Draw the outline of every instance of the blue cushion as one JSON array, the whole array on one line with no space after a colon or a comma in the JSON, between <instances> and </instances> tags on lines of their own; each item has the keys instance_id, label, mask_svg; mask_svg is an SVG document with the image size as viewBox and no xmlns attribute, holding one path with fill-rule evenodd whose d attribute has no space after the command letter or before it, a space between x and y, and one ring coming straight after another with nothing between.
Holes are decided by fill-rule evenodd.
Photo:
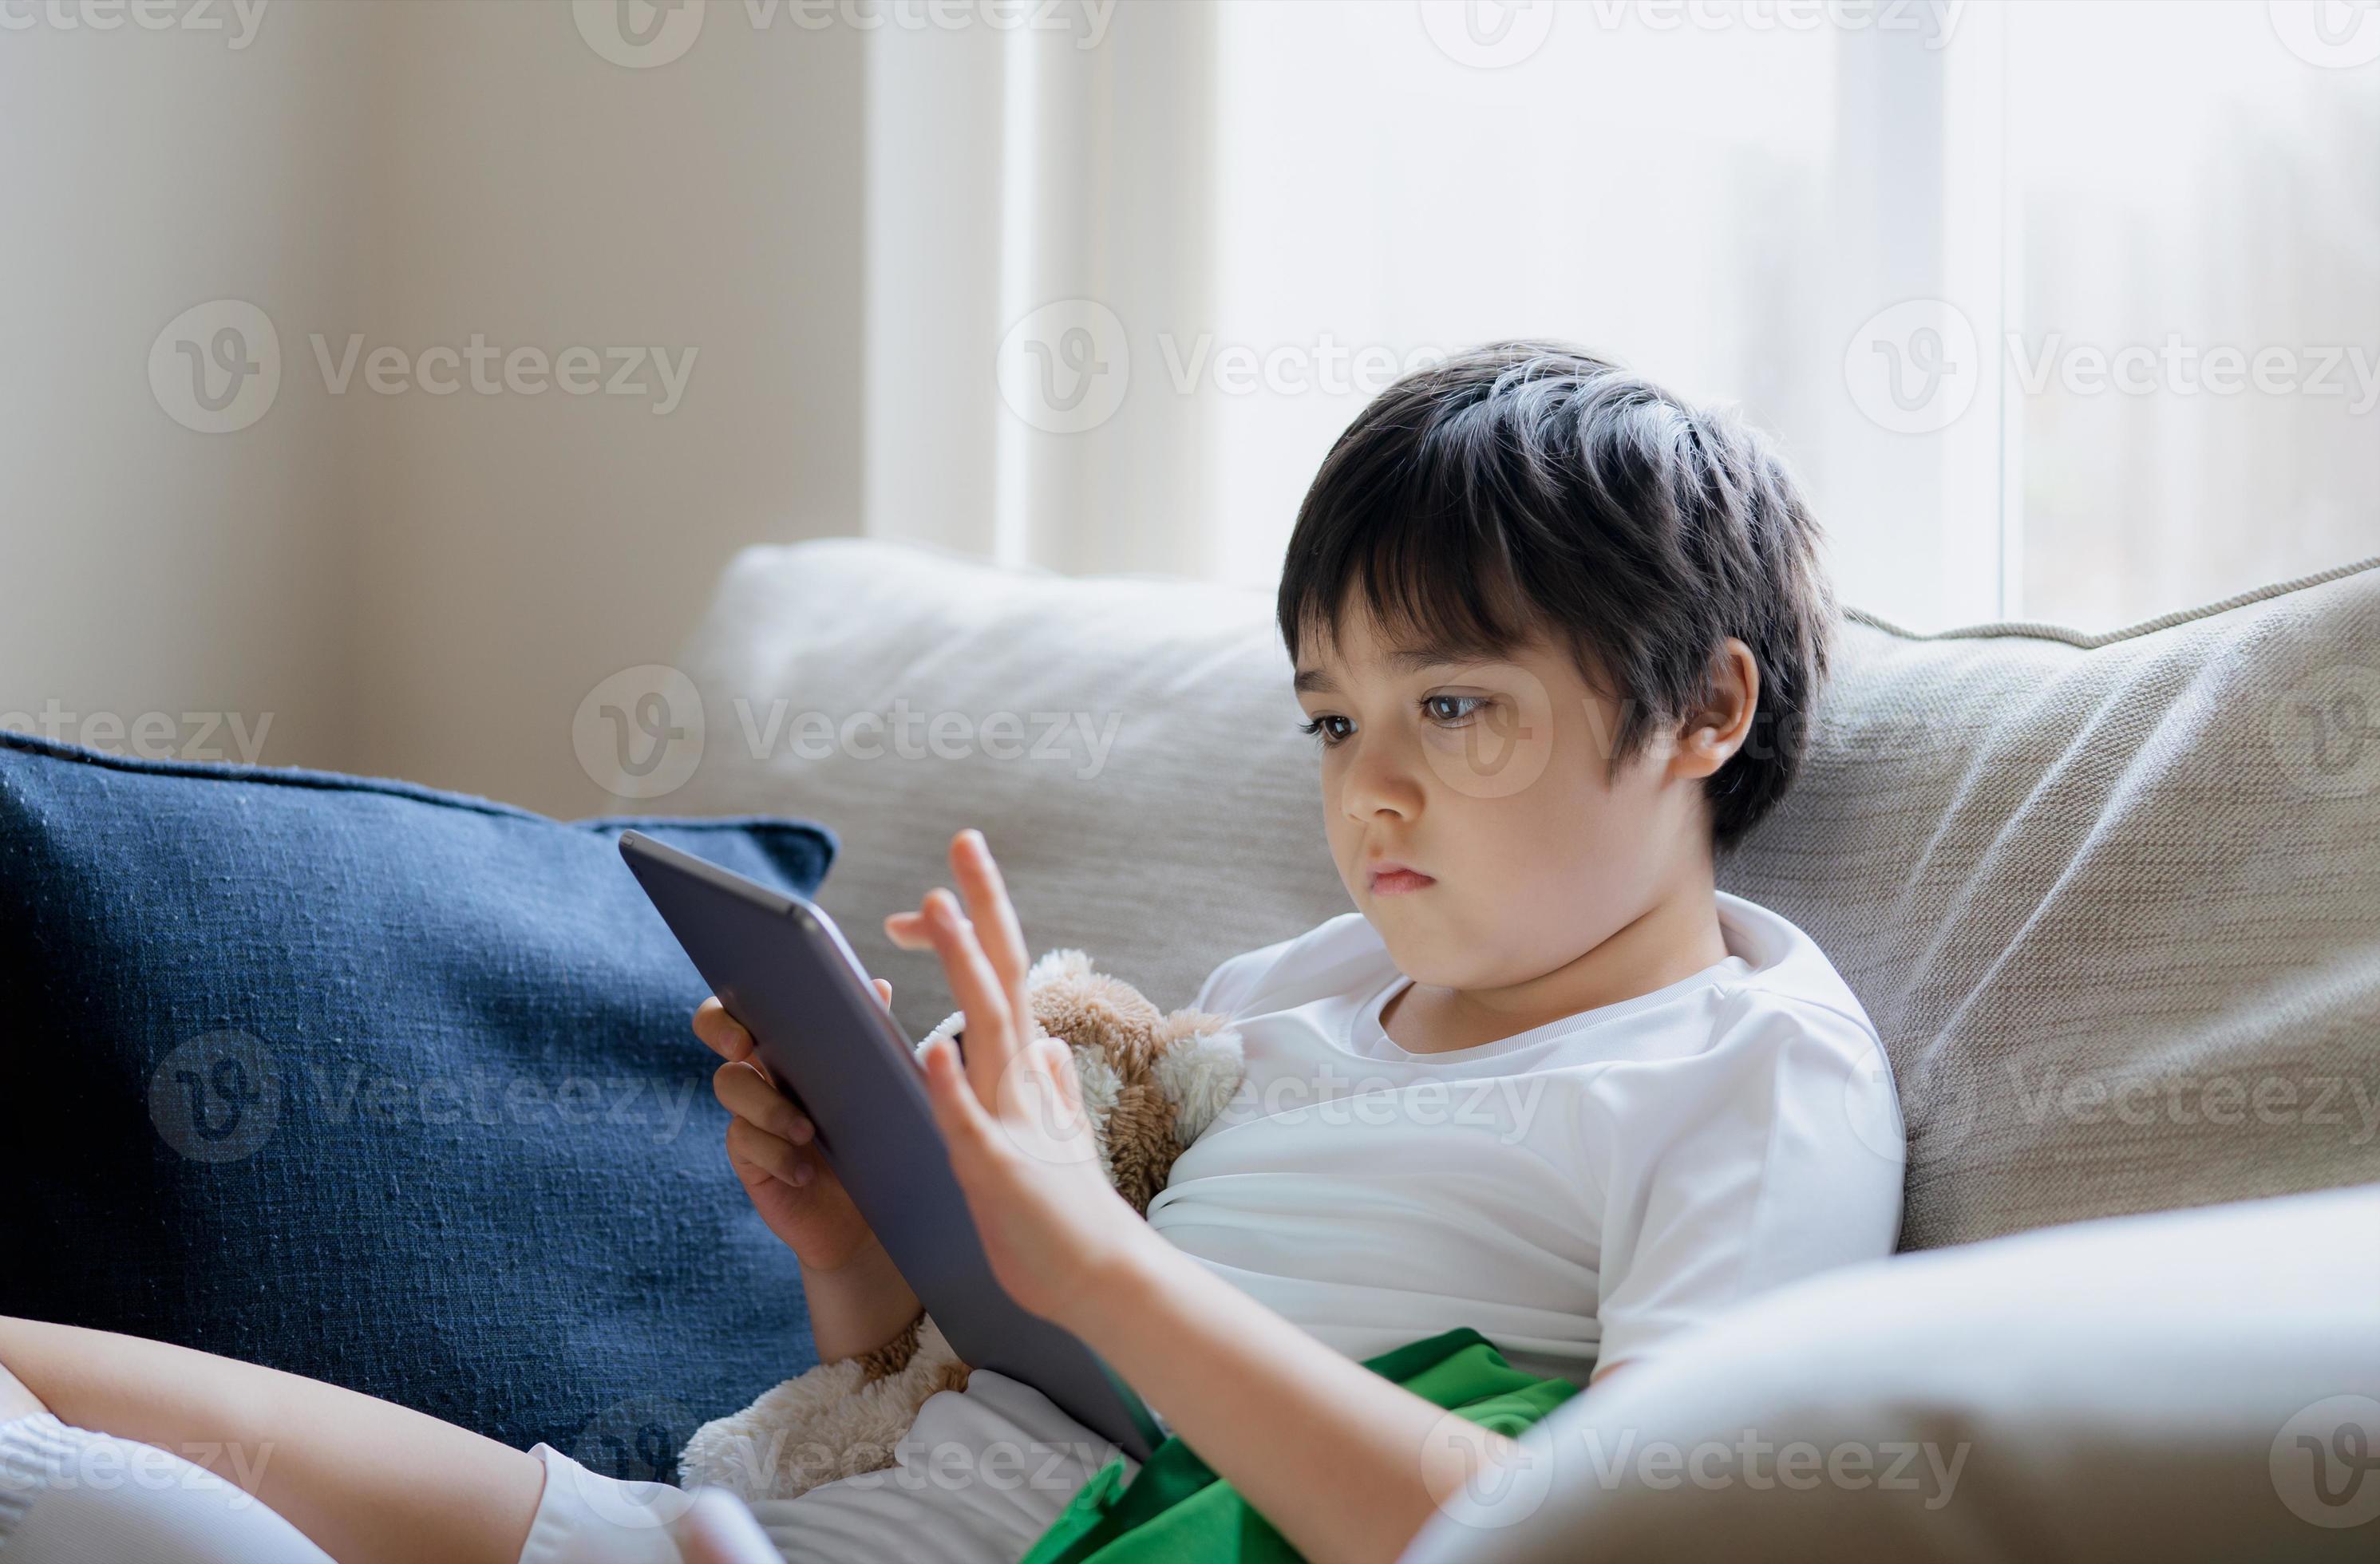
<instances>
[{"instance_id":1,"label":"blue cushion","mask_svg":"<svg viewBox=\"0 0 2380 1564\"><path fill-rule=\"evenodd\" d=\"M488 802L397 783L320 773L125 759L0 732L0 999L6 1079L0 1090L0 1313L132 1332L279 1367L393 1400L521 1448L543 1439L624 1476L667 1476L691 1431L816 1361L795 1259L759 1223L725 1160L710 1056L687 1024L706 988L619 859L615 838L630 826L757 879L808 894L838 845L826 828L786 820L553 820Z\"/></svg>"}]
</instances>

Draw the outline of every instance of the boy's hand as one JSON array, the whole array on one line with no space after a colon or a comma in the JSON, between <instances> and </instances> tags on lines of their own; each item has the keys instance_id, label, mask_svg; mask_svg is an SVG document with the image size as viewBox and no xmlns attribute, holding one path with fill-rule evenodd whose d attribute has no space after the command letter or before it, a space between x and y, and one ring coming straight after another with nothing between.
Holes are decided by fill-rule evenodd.
<instances>
[{"instance_id":1,"label":"boy's hand","mask_svg":"<svg viewBox=\"0 0 2380 1564\"><path fill-rule=\"evenodd\" d=\"M919 911L892 915L884 925L891 939L906 950L930 944L941 960L952 992L964 1011L964 1058L953 1038L940 1039L924 1052L929 1097L995 1275L1017 1303L1031 1313L1069 1325L1100 1307L1100 1287L1152 1235L1099 1170L1094 1136L1065 1041L1041 1033L1025 995L1029 962L1016 916L981 833L966 830L953 839L949 857L972 917L962 916L949 890L929 891Z\"/></svg>"},{"instance_id":2,"label":"boy's hand","mask_svg":"<svg viewBox=\"0 0 2380 1564\"><path fill-rule=\"evenodd\" d=\"M837 1271L877 1243L875 1235L814 1144L815 1127L796 1105L780 1091L754 1050L753 1039L714 997L704 1000L692 1018L694 1032L726 1061L713 1075L714 1093L732 1116L725 1139L729 1159L767 1227L794 1250L808 1272ZM880 1000L890 1007L891 985L881 978L872 980Z\"/></svg>"}]
</instances>

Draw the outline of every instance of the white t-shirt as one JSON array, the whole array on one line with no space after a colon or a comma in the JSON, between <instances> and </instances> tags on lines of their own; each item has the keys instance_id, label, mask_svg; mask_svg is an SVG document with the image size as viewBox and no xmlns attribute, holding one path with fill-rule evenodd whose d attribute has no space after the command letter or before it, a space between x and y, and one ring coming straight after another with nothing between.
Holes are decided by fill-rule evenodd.
<instances>
[{"instance_id":1,"label":"white t-shirt","mask_svg":"<svg viewBox=\"0 0 2380 1564\"><path fill-rule=\"evenodd\" d=\"M1342 1352L1360 1360L1461 1325L1475 1328L1522 1369L1584 1381L1597 1362L1642 1358L1736 1303L1804 1275L1890 1254L1899 1231L1905 1147L1893 1077L1872 1024L1825 954L1797 927L1757 904L1722 892L1718 908L1728 957L1670 987L1466 1049L1411 1054L1388 1038L1378 1019L1404 979L1371 924L1353 911L1296 938L1227 960L1204 983L1193 1007L1228 1016L1243 1038L1247 1075L1226 1110L1177 1161L1148 1218L1174 1245Z\"/></svg>"},{"instance_id":2,"label":"white t-shirt","mask_svg":"<svg viewBox=\"0 0 2380 1564\"><path fill-rule=\"evenodd\" d=\"M1730 1304L1799 1276L1889 1253L1899 1227L1904 1140L1890 1073L1866 1017L1821 952L1786 920L1725 894L1718 906L1729 958L1664 989L1463 1051L1412 1056L1385 1037L1377 1017L1403 980L1368 922L1350 912L1298 938L1227 960L1203 985L1196 1007L1229 1015L1244 1039L1248 1073L1232 1102L1178 1161L1148 1216L1170 1241L1332 1347L1358 1359L1468 1324L1526 1371L1584 1379L1600 1352L1613 1361L1647 1354ZM1115 1449L1027 1386L979 1369L965 1389L929 1396L893 1467L752 1507L789 1564L832 1564L861 1553L929 1564L979 1564L1020 1558ZM952 1483L952 1460L981 1460L986 1480Z\"/></svg>"}]
</instances>

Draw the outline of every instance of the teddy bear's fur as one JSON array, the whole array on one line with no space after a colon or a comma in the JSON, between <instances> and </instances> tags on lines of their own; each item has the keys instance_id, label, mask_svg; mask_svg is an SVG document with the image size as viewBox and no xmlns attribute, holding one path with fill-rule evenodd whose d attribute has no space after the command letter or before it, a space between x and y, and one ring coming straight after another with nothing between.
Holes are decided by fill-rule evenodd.
<instances>
[{"instance_id":1,"label":"teddy bear's fur","mask_svg":"<svg viewBox=\"0 0 2380 1564\"><path fill-rule=\"evenodd\" d=\"M1186 1010L1164 1014L1128 984L1095 971L1083 951L1050 951L1033 964L1026 980L1027 1000L1043 1032L1067 1040L1104 1171L1135 1210L1144 1215L1177 1158L1229 1103L1245 1073L1239 1037L1218 1017ZM922 1315L899 1337L869 1353L817 1366L765 1393L747 1409L699 1427L680 1456L680 1483L724 1486L747 1500L790 1497L830 1481L890 1467L924 1400L941 1389L964 1389L970 1373L929 1317ZM964 1017L954 1012L920 1041L918 1048L958 1030Z\"/></svg>"}]
</instances>

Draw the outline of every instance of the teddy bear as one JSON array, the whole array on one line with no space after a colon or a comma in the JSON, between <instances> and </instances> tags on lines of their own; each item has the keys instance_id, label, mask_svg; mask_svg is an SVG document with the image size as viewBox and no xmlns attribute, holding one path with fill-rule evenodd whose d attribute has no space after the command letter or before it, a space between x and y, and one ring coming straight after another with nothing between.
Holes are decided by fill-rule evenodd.
<instances>
[{"instance_id":1,"label":"teddy bear","mask_svg":"<svg viewBox=\"0 0 2380 1564\"><path fill-rule=\"evenodd\" d=\"M1138 1214L1164 1186L1176 1158L1225 1109L1245 1073L1240 1037L1220 1017L1185 1009L1165 1014L1129 984L1096 971L1083 951L1060 948L1039 957L1026 975L1026 1000L1042 1031L1068 1042L1103 1173ZM869 1352L812 1368L762 1394L747 1408L698 1427L680 1455L680 1485L723 1486L747 1501L791 1497L831 1481L891 1467L926 1398L941 1389L965 1389L970 1375L929 1316L921 1315L900 1337ZM959 1029L964 1014L953 1012L919 1041L918 1049Z\"/></svg>"}]
</instances>

